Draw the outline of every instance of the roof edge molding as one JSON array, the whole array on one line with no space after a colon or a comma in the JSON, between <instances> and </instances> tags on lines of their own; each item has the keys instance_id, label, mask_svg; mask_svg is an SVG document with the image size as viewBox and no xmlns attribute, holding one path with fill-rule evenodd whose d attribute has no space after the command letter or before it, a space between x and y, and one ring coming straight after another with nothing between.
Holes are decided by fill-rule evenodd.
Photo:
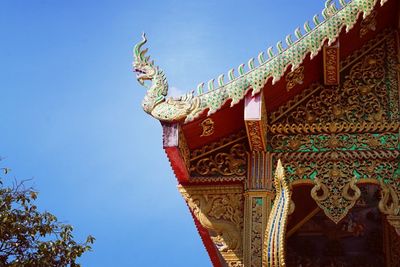
<instances>
[{"instance_id":1,"label":"roof edge molding","mask_svg":"<svg viewBox=\"0 0 400 267\"><path fill-rule=\"evenodd\" d=\"M298 28L293 32L297 40L293 40L290 34L285 37L286 48L280 41L276 44L277 54L272 47L267 49L268 60L264 56L264 51L258 54L258 66L255 66L253 57L248 61L247 72L244 64L239 65L238 70L239 77L235 77L233 68L228 73L228 80L225 84L223 73L217 77L217 88L214 84L215 79L211 79L207 84L208 91L204 91L204 83L200 83L197 87L197 92L191 91L177 99L167 98L168 84L163 72L150 58L145 56L147 49L142 50L142 46L148 41L143 33L142 40L134 47L134 70L137 74L137 81L148 89L142 104L143 110L158 120L170 122L179 121L189 122L201 115L207 109L207 115L211 115L221 108L227 101L231 101L231 107L241 101L248 91L252 89L252 95L258 94L271 77L273 84L279 81L289 67L293 71L300 65L309 53L311 59L318 54L326 40L330 44L336 41L341 30L345 27L347 32L354 27L361 13L365 19L371 12L379 0L354 0L347 3L343 0L339 0L340 7L338 9L332 0L328 0L322 12L323 21L316 14L313 18L314 29L307 20L304 24L304 33ZM380 0L380 5L386 4L387 0ZM146 85L144 81L149 81L151 85Z\"/></svg>"}]
</instances>

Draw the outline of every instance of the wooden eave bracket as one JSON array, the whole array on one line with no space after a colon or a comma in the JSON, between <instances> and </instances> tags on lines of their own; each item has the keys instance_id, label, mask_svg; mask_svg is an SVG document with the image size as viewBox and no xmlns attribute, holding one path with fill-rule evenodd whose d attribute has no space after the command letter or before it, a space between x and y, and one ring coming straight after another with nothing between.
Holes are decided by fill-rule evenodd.
<instances>
[{"instance_id":1,"label":"wooden eave bracket","mask_svg":"<svg viewBox=\"0 0 400 267\"><path fill-rule=\"evenodd\" d=\"M184 136L181 128L178 123L166 124L168 123L162 123L163 133L163 147L165 151L170 162L172 168L179 183L185 183L189 181L189 170L188 172L189 153L190 153Z\"/></svg>"},{"instance_id":2,"label":"wooden eave bracket","mask_svg":"<svg viewBox=\"0 0 400 267\"><path fill-rule=\"evenodd\" d=\"M264 103L263 95L264 94L260 93L254 96L246 95L245 100L244 117L247 135L251 151L266 151L266 115Z\"/></svg>"}]
</instances>

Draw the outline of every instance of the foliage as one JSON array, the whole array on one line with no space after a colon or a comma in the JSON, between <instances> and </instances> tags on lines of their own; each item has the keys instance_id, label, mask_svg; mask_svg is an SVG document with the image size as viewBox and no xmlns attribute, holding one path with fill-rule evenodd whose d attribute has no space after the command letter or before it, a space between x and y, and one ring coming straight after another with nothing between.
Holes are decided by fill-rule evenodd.
<instances>
[{"instance_id":1,"label":"foliage","mask_svg":"<svg viewBox=\"0 0 400 267\"><path fill-rule=\"evenodd\" d=\"M26 188L24 182L15 183L9 187L5 186L3 182L4 177L0 177L0 266L81 266L75 261L85 252L91 250L91 245L95 240L92 236L88 236L85 243L77 243L73 238L71 225L60 223L55 216L48 212L40 212L34 202L37 197L37 192L31 188ZM6 175L10 170L4 167L1 172Z\"/></svg>"}]
</instances>

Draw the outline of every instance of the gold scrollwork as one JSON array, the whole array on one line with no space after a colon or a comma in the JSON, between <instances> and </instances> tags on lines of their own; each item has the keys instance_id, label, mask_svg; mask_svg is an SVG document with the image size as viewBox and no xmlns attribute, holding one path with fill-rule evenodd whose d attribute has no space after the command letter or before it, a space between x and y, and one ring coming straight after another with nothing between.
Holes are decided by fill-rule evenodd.
<instances>
[{"instance_id":1,"label":"gold scrollwork","mask_svg":"<svg viewBox=\"0 0 400 267\"><path fill-rule=\"evenodd\" d=\"M241 143L231 146L228 152L221 152L214 155L209 155L194 162L190 169L191 173L202 175L218 175L229 176L233 175L242 176L246 174L246 152L245 145Z\"/></svg>"},{"instance_id":2,"label":"gold scrollwork","mask_svg":"<svg viewBox=\"0 0 400 267\"><path fill-rule=\"evenodd\" d=\"M263 151L264 149L263 132L261 128L261 122L259 121L254 121L248 120L250 121L246 121L246 125L248 133L249 141L252 150L255 151Z\"/></svg>"},{"instance_id":3,"label":"gold scrollwork","mask_svg":"<svg viewBox=\"0 0 400 267\"><path fill-rule=\"evenodd\" d=\"M386 215L387 220L389 224L395 228L396 232L400 235L400 205L399 188L393 188L396 186L396 182L398 183L397 178L395 183L392 182L393 185L387 184L382 180L380 180L382 198L381 199L378 206L381 212Z\"/></svg>"},{"instance_id":4,"label":"gold scrollwork","mask_svg":"<svg viewBox=\"0 0 400 267\"><path fill-rule=\"evenodd\" d=\"M242 240L241 234L243 227L243 190L242 186L226 186L222 187L202 186L179 186L178 188L193 214L204 228L207 229L212 240L227 262L229 266L241 266L241 258L237 256L242 254Z\"/></svg>"},{"instance_id":5,"label":"gold scrollwork","mask_svg":"<svg viewBox=\"0 0 400 267\"><path fill-rule=\"evenodd\" d=\"M261 197L252 198L251 215L252 220L251 225L251 237L252 235L250 252L251 256L251 267L257 267L261 266L262 262L262 227L263 221L262 214L263 210L262 199Z\"/></svg>"},{"instance_id":6,"label":"gold scrollwork","mask_svg":"<svg viewBox=\"0 0 400 267\"><path fill-rule=\"evenodd\" d=\"M240 131L227 137L224 137L217 141L203 146L203 147L191 151L190 157L191 161L205 156L214 152L222 149L235 143L237 143L245 139L246 139L246 134L244 130Z\"/></svg>"},{"instance_id":7,"label":"gold scrollwork","mask_svg":"<svg viewBox=\"0 0 400 267\"><path fill-rule=\"evenodd\" d=\"M305 67L301 66L299 67L293 71L287 74L285 77L287 83L286 86L287 91L289 91L294 88L297 84L302 84L304 79L304 68Z\"/></svg>"},{"instance_id":8,"label":"gold scrollwork","mask_svg":"<svg viewBox=\"0 0 400 267\"><path fill-rule=\"evenodd\" d=\"M334 154L340 155L337 151L329 153L303 153L275 154L274 157L282 157L288 178L292 183L303 180L310 180L314 181L314 186L311 192L311 196L330 219L336 223L346 216L348 212L354 205L361 193L357 185L357 181L372 179L376 181L385 179L388 185L382 185L383 198L380 203L380 208L383 213L390 215L398 215L399 209L399 197L396 193L399 187L396 173L400 173L398 165L398 150L396 155L389 154L388 157L375 157L373 152L369 158L363 157L363 153L351 152L358 156L349 157L341 156L328 158ZM285 157L282 155L296 155Z\"/></svg>"},{"instance_id":9,"label":"gold scrollwork","mask_svg":"<svg viewBox=\"0 0 400 267\"><path fill-rule=\"evenodd\" d=\"M200 123L200 125L202 128L202 134L199 136L202 137L211 136L214 132L214 121L210 118L208 118L204 120Z\"/></svg>"},{"instance_id":10,"label":"gold scrollwork","mask_svg":"<svg viewBox=\"0 0 400 267\"><path fill-rule=\"evenodd\" d=\"M366 123L371 124L390 122L396 122L398 125L399 116L398 91L391 89L398 88L397 73L397 62L393 32L389 32L363 47L361 52L357 52L357 57L349 56L350 60L344 60L341 65L342 66L341 73L344 81L339 87L331 87L313 86L318 91L312 90L313 94L305 94L303 99L288 102L289 106L286 106L286 113L280 109L276 112L271 114L271 121L279 124L274 128L280 128L285 127L289 128L301 125L305 128L305 125L312 125L311 130L317 131L326 124L330 124L329 127L336 127L339 129L326 129L332 132L336 132L340 129L342 124L353 125Z\"/></svg>"},{"instance_id":11,"label":"gold scrollwork","mask_svg":"<svg viewBox=\"0 0 400 267\"><path fill-rule=\"evenodd\" d=\"M271 125L268 127L268 131L272 134L307 134L330 133L346 133L363 132L361 131L370 132L397 132L400 127L400 123L395 121L391 122L382 122L370 123L366 122L350 123L330 123L296 124L284 124L280 123Z\"/></svg>"},{"instance_id":12,"label":"gold scrollwork","mask_svg":"<svg viewBox=\"0 0 400 267\"><path fill-rule=\"evenodd\" d=\"M377 30L376 29L376 23L377 25L376 16L376 12L374 9L361 23L360 36L361 38L365 36L368 32Z\"/></svg>"},{"instance_id":13,"label":"gold scrollwork","mask_svg":"<svg viewBox=\"0 0 400 267\"><path fill-rule=\"evenodd\" d=\"M356 186L357 181L355 177L349 178L351 174L345 166L339 166L335 163L331 164L328 163L326 167L321 172L323 178L315 178L315 186L312 188L311 193L312 198L316 201L317 205L324 211L326 216L330 218L333 222L337 223L345 217L350 209L352 208L361 194L360 189Z\"/></svg>"},{"instance_id":14,"label":"gold scrollwork","mask_svg":"<svg viewBox=\"0 0 400 267\"><path fill-rule=\"evenodd\" d=\"M278 151L315 151L338 150L353 150L382 149L395 149L399 144L399 138L397 134L393 133L385 133L379 134L365 133L353 134L341 133L339 134L302 135L286 135L278 134L273 136L270 143L273 150Z\"/></svg>"},{"instance_id":15,"label":"gold scrollwork","mask_svg":"<svg viewBox=\"0 0 400 267\"><path fill-rule=\"evenodd\" d=\"M292 204L291 197L291 191L288 183L286 180L285 171L279 158L276 169L274 182L276 191L274 203L269 217L264 237L264 241L263 262L262 266L275 267L281 267L285 266L285 240L287 221L288 216L291 210L293 211L294 207L291 208Z\"/></svg>"}]
</instances>

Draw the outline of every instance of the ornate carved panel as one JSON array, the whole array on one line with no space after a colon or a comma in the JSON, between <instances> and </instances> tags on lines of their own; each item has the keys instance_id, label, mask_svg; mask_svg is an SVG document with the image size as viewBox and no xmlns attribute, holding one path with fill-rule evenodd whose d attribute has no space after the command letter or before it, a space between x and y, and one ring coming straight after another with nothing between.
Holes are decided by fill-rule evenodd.
<instances>
[{"instance_id":1,"label":"ornate carved panel","mask_svg":"<svg viewBox=\"0 0 400 267\"><path fill-rule=\"evenodd\" d=\"M312 196L318 205L333 222L337 223L344 218L360 196L360 190L356 184L369 181L382 182L382 191L381 210L392 224L398 225L400 190L400 156L400 136L399 132L400 126L398 76L398 62L395 45L395 32L386 31L344 60L340 64L341 85L335 86L324 86L316 83L270 115L269 120L273 123L269 127L269 148L275 160L281 158L289 180L294 183L306 180L313 183Z\"/></svg>"},{"instance_id":2,"label":"ornate carved panel","mask_svg":"<svg viewBox=\"0 0 400 267\"><path fill-rule=\"evenodd\" d=\"M304 93L314 93L305 98L294 101L289 101L285 108L291 110L282 116L283 109L278 110L270 115L270 121L285 124L299 124L340 123L357 124L361 122L374 123L385 122L399 122L399 116L398 90L392 90L398 88L397 73L397 61L395 47L394 32L387 32L383 35L380 35L378 38L367 43L362 50L355 53L347 59L341 63L341 75L344 82L339 86L333 86L325 87L316 85ZM319 91L315 93L314 89ZM277 117L281 118L277 121Z\"/></svg>"},{"instance_id":3,"label":"ornate carved panel","mask_svg":"<svg viewBox=\"0 0 400 267\"><path fill-rule=\"evenodd\" d=\"M244 180L247 172L247 158L246 151L247 149L245 132L243 131L222 139L198 149L191 151L190 156L190 173L192 182L236 181Z\"/></svg>"},{"instance_id":4,"label":"ornate carved panel","mask_svg":"<svg viewBox=\"0 0 400 267\"><path fill-rule=\"evenodd\" d=\"M299 66L298 68L293 71L289 73L285 76L286 84L286 90L289 91L295 87L296 85L301 84L299 85L303 84L304 76L304 66Z\"/></svg>"},{"instance_id":5,"label":"ornate carved panel","mask_svg":"<svg viewBox=\"0 0 400 267\"><path fill-rule=\"evenodd\" d=\"M208 231L212 240L229 266L233 266L242 267L242 240L243 218L243 207L244 203L243 190L242 186L238 185L232 185L230 186L179 186L179 190L186 201L190 209L199 221L202 226Z\"/></svg>"},{"instance_id":6,"label":"ornate carved panel","mask_svg":"<svg viewBox=\"0 0 400 267\"><path fill-rule=\"evenodd\" d=\"M340 49L338 44L331 46L324 46L323 48L323 52L324 74L324 84L327 85L337 85L340 83L339 66L339 62L340 58L339 53Z\"/></svg>"}]
</instances>

